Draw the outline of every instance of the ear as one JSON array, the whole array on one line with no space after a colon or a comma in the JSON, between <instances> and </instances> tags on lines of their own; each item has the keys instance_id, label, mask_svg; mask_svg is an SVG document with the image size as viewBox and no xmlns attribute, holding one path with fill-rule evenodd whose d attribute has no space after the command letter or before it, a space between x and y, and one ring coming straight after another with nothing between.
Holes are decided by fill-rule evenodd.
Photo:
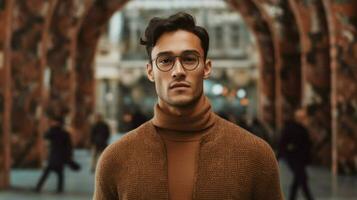
<instances>
[{"instance_id":1,"label":"ear","mask_svg":"<svg viewBox=\"0 0 357 200\"><path fill-rule=\"evenodd\" d=\"M211 60L207 59L204 67L204 77L202 78L206 79L209 78L212 68L212 65Z\"/></svg>"},{"instance_id":2,"label":"ear","mask_svg":"<svg viewBox=\"0 0 357 200\"><path fill-rule=\"evenodd\" d=\"M152 63L147 63L146 66L146 71L148 79L152 82L154 82L154 79L153 68L151 64Z\"/></svg>"}]
</instances>

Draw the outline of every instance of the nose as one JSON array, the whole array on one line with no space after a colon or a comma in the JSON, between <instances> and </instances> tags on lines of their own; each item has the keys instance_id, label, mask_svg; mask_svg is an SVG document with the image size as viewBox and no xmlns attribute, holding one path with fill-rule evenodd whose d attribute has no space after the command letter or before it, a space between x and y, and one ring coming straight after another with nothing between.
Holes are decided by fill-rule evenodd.
<instances>
[{"instance_id":1,"label":"nose","mask_svg":"<svg viewBox=\"0 0 357 200\"><path fill-rule=\"evenodd\" d=\"M181 78L186 76L186 72L181 63L179 59L177 58L175 61L175 63L173 67L172 73L172 77L175 78Z\"/></svg>"}]
</instances>

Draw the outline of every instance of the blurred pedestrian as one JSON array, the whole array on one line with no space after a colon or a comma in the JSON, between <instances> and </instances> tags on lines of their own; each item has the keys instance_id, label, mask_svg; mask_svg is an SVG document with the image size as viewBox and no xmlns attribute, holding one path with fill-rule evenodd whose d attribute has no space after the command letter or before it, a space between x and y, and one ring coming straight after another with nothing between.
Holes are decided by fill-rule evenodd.
<instances>
[{"instance_id":1,"label":"blurred pedestrian","mask_svg":"<svg viewBox=\"0 0 357 200\"><path fill-rule=\"evenodd\" d=\"M142 111L138 108L137 108L133 114L132 121L132 125L131 129L134 129L138 127L144 123L148 120L147 118Z\"/></svg>"},{"instance_id":2,"label":"blurred pedestrian","mask_svg":"<svg viewBox=\"0 0 357 200\"><path fill-rule=\"evenodd\" d=\"M241 127L247 130L249 130L249 125L248 127L247 119L243 116L239 116L235 121L236 121L235 123ZM234 123L234 120L228 120L231 121L233 123ZM229 117L229 119L233 119L235 118Z\"/></svg>"},{"instance_id":3,"label":"blurred pedestrian","mask_svg":"<svg viewBox=\"0 0 357 200\"><path fill-rule=\"evenodd\" d=\"M265 127L263 123L257 118L259 117L254 117L251 123L248 127L249 127L248 130L252 133L266 141L268 144L272 145L271 139L269 135L268 131Z\"/></svg>"},{"instance_id":4,"label":"blurred pedestrian","mask_svg":"<svg viewBox=\"0 0 357 200\"><path fill-rule=\"evenodd\" d=\"M306 199L311 200L313 199L312 195L308 186L308 176L306 168L310 160L311 142L309 138L309 133L305 126L307 117L306 115L306 111L302 109L296 111L294 118L286 121L282 130L280 143L279 146L278 158L283 157L286 161L289 167L293 174L293 179L290 190L289 199L294 200L297 198L297 192L300 187L304 193Z\"/></svg>"},{"instance_id":5,"label":"blurred pedestrian","mask_svg":"<svg viewBox=\"0 0 357 200\"><path fill-rule=\"evenodd\" d=\"M43 173L36 187L36 192L40 192L44 183L46 180L50 172L54 172L58 175L57 190L58 193L62 193L64 189L64 168L65 164L72 161L72 146L70 137L69 133L63 128L64 122L63 118L61 117L54 117L50 122L50 127L44 136L49 142L50 146L49 147L49 151L47 167L45 168Z\"/></svg>"},{"instance_id":6,"label":"blurred pedestrian","mask_svg":"<svg viewBox=\"0 0 357 200\"><path fill-rule=\"evenodd\" d=\"M92 149L92 160L91 171L94 172L96 167L96 165L98 158L102 152L107 146L110 135L110 130L109 126L103 119L102 115L98 113L95 117L95 122L91 129L90 138L91 145Z\"/></svg>"}]
</instances>

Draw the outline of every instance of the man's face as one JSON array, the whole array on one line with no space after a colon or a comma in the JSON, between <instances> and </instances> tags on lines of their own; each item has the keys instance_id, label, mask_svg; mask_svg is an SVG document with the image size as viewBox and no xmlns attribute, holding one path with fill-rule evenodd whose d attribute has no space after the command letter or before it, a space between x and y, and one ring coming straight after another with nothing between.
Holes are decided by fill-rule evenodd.
<instances>
[{"instance_id":1,"label":"man's face","mask_svg":"<svg viewBox=\"0 0 357 200\"><path fill-rule=\"evenodd\" d=\"M195 102L203 94L203 79L208 77L211 71L211 62L208 60L204 61L204 52L202 48L200 39L194 34L190 32L182 30L164 33L158 40L151 53L153 59L152 62L147 64L147 74L149 79L155 83L155 87L159 98L159 102L162 101L174 107L183 107L188 106ZM179 56L188 52L196 54L200 56L198 66L193 70L188 70L183 67L177 56L173 68L168 71L162 71L157 67L156 58L160 55L168 55Z\"/></svg>"}]
</instances>

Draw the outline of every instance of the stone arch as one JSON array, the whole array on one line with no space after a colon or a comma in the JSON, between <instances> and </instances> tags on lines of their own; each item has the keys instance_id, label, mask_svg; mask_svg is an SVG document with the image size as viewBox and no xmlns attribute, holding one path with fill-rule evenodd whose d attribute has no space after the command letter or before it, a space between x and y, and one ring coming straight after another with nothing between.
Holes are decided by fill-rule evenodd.
<instances>
[{"instance_id":1,"label":"stone arch","mask_svg":"<svg viewBox=\"0 0 357 200\"><path fill-rule=\"evenodd\" d=\"M128 1L95 1L89 10L85 20L83 23L78 36L77 63L76 69L78 74L86 74L76 79L83 86L77 87L76 104L77 111L74 120L75 127L83 133L88 132L88 126L89 116L93 111L94 102L88 99L93 99L94 94L93 87L93 60L98 39L103 28L114 12L122 7ZM260 73L264 75L262 80L261 87L263 94L261 97L261 105L260 109L263 113L261 118L273 127L275 126L275 86L274 82L275 78L275 69L274 69L276 57L271 54L274 52L274 45L271 39L271 31L268 27L267 22L261 17L256 18L257 16L261 16L260 12L251 0L240 1L236 1L232 0L227 2L240 11L258 40L258 44L261 55L272 55L270 56L261 56L261 64L262 68Z\"/></svg>"},{"instance_id":2,"label":"stone arch","mask_svg":"<svg viewBox=\"0 0 357 200\"><path fill-rule=\"evenodd\" d=\"M275 67L276 73L275 106L276 104L276 125L278 132L286 119L291 118L294 112L301 104L301 71L299 33L298 35L296 20L287 1L253 0L256 5L268 23L272 32L272 37L274 42L274 46L276 63Z\"/></svg>"},{"instance_id":3,"label":"stone arch","mask_svg":"<svg viewBox=\"0 0 357 200\"><path fill-rule=\"evenodd\" d=\"M265 38L268 38L270 44L264 43L264 40L260 41L259 34L255 34L259 44L268 45L260 48L260 52L264 48L271 53L266 55L266 51L260 56L264 59L274 59L274 62L269 63L268 66L265 65L261 67L260 73L265 73L270 70L269 75L274 78L270 85L265 87L275 91L270 93L275 95L271 99L275 105L270 107L275 109L274 112L274 117L276 130L278 130L282 127L283 121L291 117L296 109L301 105L301 98L302 94L301 85L301 73L299 33L297 29L297 22L290 7L286 1L251 0L245 1L229 1L234 5L249 6L251 11L246 17L247 18L253 16L254 19L262 21L265 25ZM259 81L266 83L268 79L262 74ZM246 12L241 9L241 13ZM249 23L249 19L245 21ZM264 88L262 92L264 96Z\"/></svg>"},{"instance_id":4,"label":"stone arch","mask_svg":"<svg viewBox=\"0 0 357 200\"><path fill-rule=\"evenodd\" d=\"M323 163L327 166L330 162L331 129L330 100L331 88L330 77L330 57L329 53L330 45L326 14L322 1L311 1L301 2L303 1L290 0L289 3L297 20L301 42L302 82L303 97L302 95L302 106L308 108L309 116L311 122L308 128L309 128L314 147L313 156L316 161Z\"/></svg>"},{"instance_id":5,"label":"stone arch","mask_svg":"<svg viewBox=\"0 0 357 200\"><path fill-rule=\"evenodd\" d=\"M259 99L259 111L260 115L259 118L273 128L275 127L275 72L275 67L276 63L274 46L272 38L271 28L258 9L252 1L247 0L245 1L229 1L228 3L232 5L241 14L245 21L247 25L250 29L254 35L256 39L259 52L260 63L259 64L259 75L258 86L260 93L258 97Z\"/></svg>"}]
</instances>

